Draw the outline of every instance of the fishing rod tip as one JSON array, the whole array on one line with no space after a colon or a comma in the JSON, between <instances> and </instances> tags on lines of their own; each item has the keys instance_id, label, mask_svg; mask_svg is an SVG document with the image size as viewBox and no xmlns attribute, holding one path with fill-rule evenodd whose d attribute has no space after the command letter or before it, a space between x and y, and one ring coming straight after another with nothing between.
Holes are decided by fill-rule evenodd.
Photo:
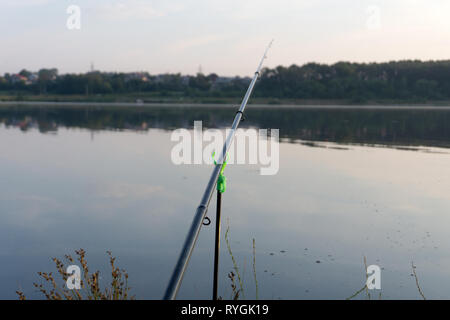
<instances>
[{"instance_id":1,"label":"fishing rod tip","mask_svg":"<svg viewBox=\"0 0 450 320\"><path fill-rule=\"evenodd\" d=\"M263 60L267 59L267 54L272 45L274 41L274 39L272 39L266 49L264 55Z\"/></svg>"}]
</instances>

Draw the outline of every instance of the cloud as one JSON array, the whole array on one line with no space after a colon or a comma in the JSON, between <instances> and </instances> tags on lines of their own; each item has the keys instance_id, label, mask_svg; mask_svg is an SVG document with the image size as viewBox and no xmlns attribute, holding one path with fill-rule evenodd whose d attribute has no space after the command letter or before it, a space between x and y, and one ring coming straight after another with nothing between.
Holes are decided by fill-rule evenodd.
<instances>
[{"instance_id":1,"label":"cloud","mask_svg":"<svg viewBox=\"0 0 450 320\"><path fill-rule=\"evenodd\" d=\"M135 0L118 2L101 6L99 10L99 14L104 17L113 20L121 20L140 19L138 20L147 19L151 19L157 17L161 17L166 14L162 10L158 10L149 3L145 1Z\"/></svg>"}]
</instances>

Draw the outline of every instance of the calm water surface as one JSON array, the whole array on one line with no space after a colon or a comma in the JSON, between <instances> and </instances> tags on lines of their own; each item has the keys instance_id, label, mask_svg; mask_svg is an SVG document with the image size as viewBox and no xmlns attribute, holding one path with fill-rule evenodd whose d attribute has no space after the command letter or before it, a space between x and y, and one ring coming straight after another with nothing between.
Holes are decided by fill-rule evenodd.
<instances>
[{"instance_id":1,"label":"calm water surface","mask_svg":"<svg viewBox=\"0 0 450 320\"><path fill-rule=\"evenodd\" d=\"M382 299L420 298L411 269L414 260L422 289L427 298L450 298L450 110L383 109L263 108L251 107L247 112L246 127L280 128L280 170L276 176L260 176L258 165L230 165L227 169L228 188L223 198L223 230L229 227L229 241L243 278L245 298L255 298L255 286L252 269L252 239L256 240L256 270L260 299L345 299L361 288L365 280L363 257L382 268ZM171 130L182 127L192 130L194 120L204 120L204 126L221 128L230 125L235 109L225 108L167 107L133 108L2 106L0 112L0 299L16 298L15 291L21 288L29 298L39 298L31 283L38 280L36 271L53 271L51 257L59 257L84 247L91 268L108 272L107 249L118 257L117 264L129 272L132 291L139 299L161 299L212 167L207 165L173 165L169 158L174 142L170 141ZM214 227L203 227L180 292L179 298L209 299L211 295ZM220 295L230 299L231 289L227 275L233 268L232 260L223 241L220 265ZM214 216L216 201L212 201L210 216Z\"/></svg>"}]
</instances>

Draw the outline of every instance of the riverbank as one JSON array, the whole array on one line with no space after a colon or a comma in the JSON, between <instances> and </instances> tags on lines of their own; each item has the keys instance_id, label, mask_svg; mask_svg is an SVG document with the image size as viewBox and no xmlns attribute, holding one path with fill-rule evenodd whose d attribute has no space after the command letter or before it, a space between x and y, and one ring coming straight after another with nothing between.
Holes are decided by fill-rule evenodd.
<instances>
[{"instance_id":1,"label":"riverbank","mask_svg":"<svg viewBox=\"0 0 450 320\"><path fill-rule=\"evenodd\" d=\"M242 97L198 97L176 96L161 96L145 94L141 93L117 95L116 94L100 95L28 95L8 93L0 94L0 103L29 104L64 104L64 105L85 103L84 104L106 105L129 106L158 104L177 105L194 105L198 106L204 104L209 106L214 105L236 105L240 103ZM364 100L336 99L285 99L271 98L251 97L251 103L257 105L296 106L450 106L450 100L438 100L420 101L412 99L410 100Z\"/></svg>"},{"instance_id":2,"label":"riverbank","mask_svg":"<svg viewBox=\"0 0 450 320\"><path fill-rule=\"evenodd\" d=\"M209 108L213 107L222 108L237 108L237 103L224 103L220 104L216 103L161 103L105 102L65 102L43 101L0 101L0 108L21 107L19 106L28 107L65 108L71 108L76 109L89 107L105 109L110 108L144 109L149 108L159 108L163 107L172 108ZM370 105L342 104L297 104L261 104L253 103L248 105L248 108L302 109L368 109L391 110L407 109L410 110L450 110L450 102L445 105L417 104L417 105L396 104L389 105L375 104Z\"/></svg>"}]
</instances>

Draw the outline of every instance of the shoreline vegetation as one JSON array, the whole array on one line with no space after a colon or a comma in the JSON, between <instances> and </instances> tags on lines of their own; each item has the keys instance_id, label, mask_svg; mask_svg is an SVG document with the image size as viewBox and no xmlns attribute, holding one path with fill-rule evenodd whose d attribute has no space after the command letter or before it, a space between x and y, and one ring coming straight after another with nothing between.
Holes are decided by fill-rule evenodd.
<instances>
[{"instance_id":1,"label":"shoreline vegetation","mask_svg":"<svg viewBox=\"0 0 450 320\"><path fill-rule=\"evenodd\" d=\"M74 259L70 254L65 254L63 260L52 258L52 260L55 264L55 270L51 272L37 272L41 282L34 282L33 286L37 292L41 293L47 300L136 300L135 296L130 295L131 288L128 284L128 275L127 271L116 266L116 259L109 250L107 253L111 270L106 281L102 277L100 271L90 272L86 257L86 251L82 248L74 251L76 255ZM68 288L69 281L75 287L77 277L76 272L68 273L68 266L77 266L80 272L78 280L79 289ZM19 300L27 300L26 295L22 289L18 289L16 293L18 296Z\"/></svg>"},{"instance_id":2,"label":"shoreline vegetation","mask_svg":"<svg viewBox=\"0 0 450 320\"><path fill-rule=\"evenodd\" d=\"M56 99L48 98L50 99L25 99L27 100L3 99L0 95L0 108L18 107L22 106L27 107L47 107L70 108L86 107L107 108L137 108L142 109L155 107L198 108L209 108L213 107L222 108L237 108L241 102L237 100L224 100L220 101L216 100L211 101L207 100L178 101L168 100L156 100L116 101ZM296 109L409 109L430 110L434 109L441 110L450 109L450 101L431 101L424 103L401 103L393 101L386 101L382 102L378 101L370 102L362 104L353 104L348 101L338 101L332 100L328 101L322 100L318 101L310 100L294 101L296 100L281 100L276 103L272 103L259 99L253 99L253 103L248 104L248 108L273 108Z\"/></svg>"},{"instance_id":3,"label":"shoreline vegetation","mask_svg":"<svg viewBox=\"0 0 450 320\"><path fill-rule=\"evenodd\" d=\"M450 60L432 61L404 60L381 63L362 63L340 62L329 64L309 63L302 65L281 66L263 69L252 97L252 102L256 104L281 105L450 105ZM179 73L165 74L151 74L145 71L123 73L92 70L86 73L72 74L59 74L57 68L32 71L24 69L17 73L0 75L0 101L92 102L105 103L176 103L221 104L238 103L248 86L251 78L222 76L213 73L206 75L200 72L195 75L183 75Z\"/></svg>"},{"instance_id":4,"label":"shoreline vegetation","mask_svg":"<svg viewBox=\"0 0 450 320\"><path fill-rule=\"evenodd\" d=\"M200 97L164 97L150 96L138 93L134 95L128 94L101 94L93 96L77 95L59 95L5 94L0 93L0 105L41 104L53 105L57 104L64 105L83 105L87 104L110 105L135 106L168 105L185 106L191 105L196 106L208 105L206 106L225 106L229 105L236 106L240 104L240 98ZM413 99L409 100L376 100L356 101L349 99L284 99L252 97L251 101L249 105L263 106L308 107L356 107L360 106L389 107L435 107L450 106L450 100L417 100Z\"/></svg>"}]
</instances>

